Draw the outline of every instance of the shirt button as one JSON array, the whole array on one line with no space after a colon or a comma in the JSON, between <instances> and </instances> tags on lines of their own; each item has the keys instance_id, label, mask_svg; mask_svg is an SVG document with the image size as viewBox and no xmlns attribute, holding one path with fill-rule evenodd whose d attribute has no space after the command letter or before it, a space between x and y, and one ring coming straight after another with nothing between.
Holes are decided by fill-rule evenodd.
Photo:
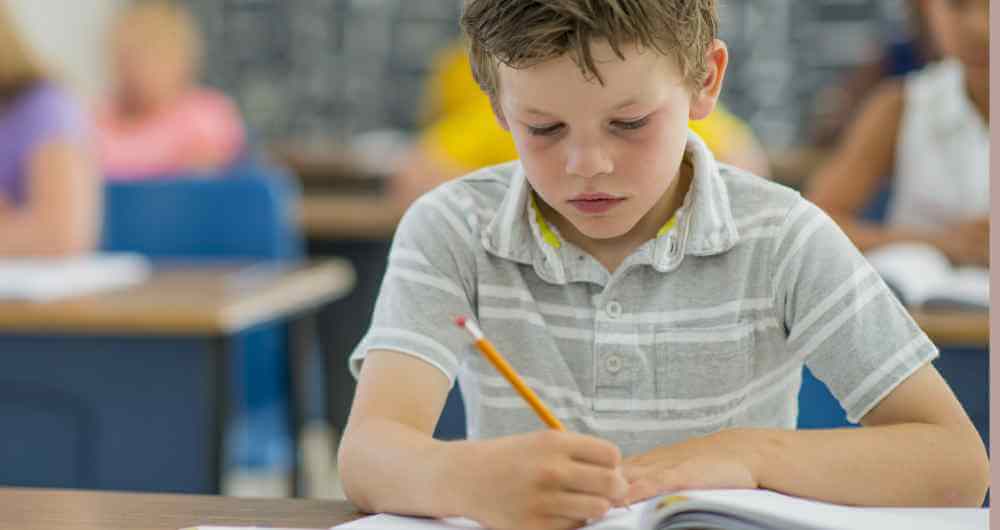
<instances>
[{"instance_id":1,"label":"shirt button","mask_svg":"<svg viewBox=\"0 0 1000 530\"><path fill-rule=\"evenodd\" d=\"M616 301L611 301L606 305L605 310L609 317L616 319L620 317L622 313L622 307L620 303Z\"/></svg>"},{"instance_id":2,"label":"shirt button","mask_svg":"<svg viewBox=\"0 0 1000 530\"><path fill-rule=\"evenodd\" d=\"M622 358L618 355L614 354L607 357L605 361L605 366L608 372L613 374L617 373L621 370L622 366Z\"/></svg>"}]
</instances>

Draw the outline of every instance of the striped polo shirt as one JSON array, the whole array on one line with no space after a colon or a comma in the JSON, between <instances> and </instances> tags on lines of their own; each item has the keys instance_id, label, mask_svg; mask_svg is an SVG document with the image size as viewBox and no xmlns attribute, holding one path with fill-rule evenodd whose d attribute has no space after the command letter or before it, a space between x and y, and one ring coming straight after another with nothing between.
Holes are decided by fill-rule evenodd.
<instances>
[{"instance_id":1,"label":"striped polo shirt","mask_svg":"<svg viewBox=\"0 0 1000 530\"><path fill-rule=\"evenodd\" d=\"M824 381L855 423L910 374L937 356L937 350L831 218L792 190L715 161L701 140L691 133L684 157L695 168L691 187L677 213L675 226L640 246L612 273L549 225L559 244L547 240L530 202L533 195L519 161L487 168L443 185L419 199L405 215L396 233L370 329L349 360L355 377L367 352L377 349L393 350L422 359L459 384L465 400L469 438L489 438L545 428L534 412L474 348L468 335L451 322L455 315L473 316L493 343L568 429L609 439L627 455L731 427L795 428L803 364Z\"/></svg>"}]
</instances>

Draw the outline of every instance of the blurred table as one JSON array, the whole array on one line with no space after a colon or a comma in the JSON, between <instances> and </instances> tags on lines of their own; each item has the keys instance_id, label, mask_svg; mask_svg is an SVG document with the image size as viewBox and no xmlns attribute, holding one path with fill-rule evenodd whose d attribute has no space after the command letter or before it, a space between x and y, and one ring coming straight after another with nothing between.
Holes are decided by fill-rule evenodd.
<instances>
[{"instance_id":1,"label":"blurred table","mask_svg":"<svg viewBox=\"0 0 1000 530\"><path fill-rule=\"evenodd\" d=\"M262 322L310 310L346 293L353 283L353 272L348 264L340 259L294 266L218 263L155 265L153 275L145 282L130 287L41 303L0 300L0 333L25 332L131 335L230 335Z\"/></svg>"},{"instance_id":2,"label":"blurred table","mask_svg":"<svg viewBox=\"0 0 1000 530\"><path fill-rule=\"evenodd\" d=\"M936 311L914 310L910 313L935 344L951 346L981 347L985 348L989 346L989 313L976 311Z\"/></svg>"},{"instance_id":3,"label":"blurred table","mask_svg":"<svg viewBox=\"0 0 1000 530\"><path fill-rule=\"evenodd\" d=\"M299 213L302 230L310 240L390 240L403 213L399 207L383 195L336 193L316 190L304 193Z\"/></svg>"},{"instance_id":4,"label":"blurred table","mask_svg":"<svg viewBox=\"0 0 1000 530\"><path fill-rule=\"evenodd\" d=\"M211 496L123 493L74 490L0 488L0 530L175 530L201 525L224 526L244 526L324 529L353 520L364 515L346 501L287 499L252 499Z\"/></svg>"},{"instance_id":5,"label":"blurred table","mask_svg":"<svg viewBox=\"0 0 1000 530\"><path fill-rule=\"evenodd\" d=\"M329 191L337 193L369 194L383 191L385 182L389 175L367 163L362 156L354 152L348 147L331 140L312 144L293 142L274 145L268 148L268 152L275 160L289 168L298 178L306 193Z\"/></svg>"},{"instance_id":6,"label":"blurred table","mask_svg":"<svg viewBox=\"0 0 1000 530\"><path fill-rule=\"evenodd\" d=\"M180 431L197 427L146 422L141 444L121 442L126 435L118 423L139 420L129 406L142 407L141 403L178 403L173 407L191 407L189 423L200 423L197 411L203 402L187 394L208 395L214 404L209 413L208 461L202 464L210 474L208 491L219 492L225 464L223 456L225 430L230 416L230 362L234 336L257 325L287 319L293 326L288 338L292 435L297 442L303 425L301 399L304 364L311 345L306 337L314 330L314 312L350 291L355 278L351 266L343 260L326 261L292 266L244 263L156 264L151 278L139 285L43 303L0 300L0 352L12 356L5 360L7 378L13 376L14 398L53 393L36 389L57 388L65 395L63 401L81 401L85 395L101 403L120 402L106 412L92 402L80 404L76 416L96 417L85 422L102 441L112 436L123 449L101 456L115 460L123 476L108 480L115 489L157 479L153 462L167 457L161 454L150 455L143 443L182 446ZM85 466L105 448L81 433L78 442L96 453L92 454L75 447L72 465ZM174 468L199 469L200 458L187 454L188 462L166 465L164 473ZM143 388L134 388L135 369L151 378ZM187 366L198 372L173 381L179 366ZM293 450L293 492L298 486L297 450ZM99 478L84 479L83 487L105 487ZM144 412L159 420L156 409ZM162 388L167 380L178 388ZM95 469L83 475L101 475ZM103 424L110 432L98 431Z\"/></svg>"}]
</instances>

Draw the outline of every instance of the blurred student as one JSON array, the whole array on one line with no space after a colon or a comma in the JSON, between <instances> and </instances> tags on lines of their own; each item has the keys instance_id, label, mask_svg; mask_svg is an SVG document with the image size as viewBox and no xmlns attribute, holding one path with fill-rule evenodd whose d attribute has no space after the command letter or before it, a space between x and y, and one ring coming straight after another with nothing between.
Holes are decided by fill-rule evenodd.
<instances>
[{"instance_id":1,"label":"blurred student","mask_svg":"<svg viewBox=\"0 0 1000 530\"><path fill-rule=\"evenodd\" d=\"M146 179L178 174L207 173L227 166L240 155L245 143L244 126L236 106L221 92L198 86L196 81L201 57L201 38L192 15L180 4L165 0L139 2L128 8L113 27L109 37L114 86L110 99L101 105L97 118L103 171L109 179Z\"/></svg>"},{"instance_id":2,"label":"blurred student","mask_svg":"<svg viewBox=\"0 0 1000 530\"><path fill-rule=\"evenodd\" d=\"M874 93L828 163L813 178L808 196L835 218L858 247L864 251L896 242L918 242L936 246L956 265L988 266L989 210L989 105L988 0L921 0L932 36L944 59L900 80L885 81ZM888 182L892 182L886 222L880 223L865 222L858 215Z\"/></svg>"},{"instance_id":3,"label":"blurred student","mask_svg":"<svg viewBox=\"0 0 1000 530\"><path fill-rule=\"evenodd\" d=\"M79 104L70 94L49 76L27 43L19 35L10 14L0 4L0 257L67 256L87 252L95 246L98 237L100 213L99 183L88 148L86 120Z\"/></svg>"},{"instance_id":4,"label":"blurred student","mask_svg":"<svg viewBox=\"0 0 1000 530\"><path fill-rule=\"evenodd\" d=\"M422 107L424 127L412 149L405 153L390 183L390 193L401 208L405 207L425 192L446 181L480 168L513 160L518 157L511 135L498 124L488 97L481 91L473 78L465 45L460 41L444 49L437 57L425 88ZM764 176L769 173L767 155L748 126L719 105L706 119L689 121L689 128L701 137L719 160Z\"/></svg>"},{"instance_id":5,"label":"blurred student","mask_svg":"<svg viewBox=\"0 0 1000 530\"><path fill-rule=\"evenodd\" d=\"M878 56L862 64L847 75L842 82L836 83L820 91L811 121L812 145L826 149L832 148L856 115L856 111L871 94L872 90L888 78L900 78L933 62L941 59L932 39L923 2L917 1L908 1L903 4L906 17L906 27L889 32L884 45L879 51Z\"/></svg>"}]
</instances>

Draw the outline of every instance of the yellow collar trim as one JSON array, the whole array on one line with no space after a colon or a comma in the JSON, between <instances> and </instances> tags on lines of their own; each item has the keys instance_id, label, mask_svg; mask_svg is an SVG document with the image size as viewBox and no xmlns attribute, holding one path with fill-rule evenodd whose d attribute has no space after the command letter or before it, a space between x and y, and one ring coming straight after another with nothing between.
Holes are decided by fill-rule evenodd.
<instances>
[{"instance_id":1,"label":"yellow collar trim","mask_svg":"<svg viewBox=\"0 0 1000 530\"><path fill-rule=\"evenodd\" d=\"M668 233L676 226L677 222L677 217L676 212L659 230L657 233L657 237L660 237Z\"/></svg>"},{"instance_id":2,"label":"yellow collar trim","mask_svg":"<svg viewBox=\"0 0 1000 530\"><path fill-rule=\"evenodd\" d=\"M535 216L536 223L538 224L542 239L550 246L557 249L561 248L561 241L554 231L550 227L541 212L537 205L534 193L530 193L530 204ZM677 216L676 213L657 231L657 237L660 237L670 232L677 225Z\"/></svg>"},{"instance_id":3,"label":"yellow collar trim","mask_svg":"<svg viewBox=\"0 0 1000 530\"><path fill-rule=\"evenodd\" d=\"M540 210L537 205L534 193L530 193L531 206L534 212L536 221L538 225L543 240L550 246L557 249L561 248L561 242L559 238L550 227L542 215Z\"/></svg>"}]
</instances>

